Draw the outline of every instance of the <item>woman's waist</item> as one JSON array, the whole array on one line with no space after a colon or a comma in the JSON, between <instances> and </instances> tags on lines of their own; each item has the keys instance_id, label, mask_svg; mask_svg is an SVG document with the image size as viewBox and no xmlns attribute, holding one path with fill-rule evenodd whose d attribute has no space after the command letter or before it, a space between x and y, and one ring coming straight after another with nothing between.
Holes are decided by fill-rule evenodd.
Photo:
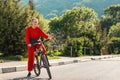
<instances>
[{"instance_id":1,"label":"woman's waist","mask_svg":"<svg viewBox=\"0 0 120 80\"><path fill-rule=\"evenodd\" d=\"M33 37L35 38L30 38L30 43L32 44L37 43L41 40L40 37Z\"/></svg>"}]
</instances>

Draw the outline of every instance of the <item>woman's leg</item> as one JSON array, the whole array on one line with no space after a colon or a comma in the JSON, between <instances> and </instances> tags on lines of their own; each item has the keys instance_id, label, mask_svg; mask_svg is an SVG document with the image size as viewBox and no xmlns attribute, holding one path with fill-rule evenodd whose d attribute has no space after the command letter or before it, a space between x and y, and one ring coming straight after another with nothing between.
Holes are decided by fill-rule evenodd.
<instances>
[{"instance_id":1,"label":"woman's leg","mask_svg":"<svg viewBox=\"0 0 120 80\"><path fill-rule=\"evenodd\" d=\"M34 64L34 47L28 47L28 71L31 72L33 68Z\"/></svg>"}]
</instances>

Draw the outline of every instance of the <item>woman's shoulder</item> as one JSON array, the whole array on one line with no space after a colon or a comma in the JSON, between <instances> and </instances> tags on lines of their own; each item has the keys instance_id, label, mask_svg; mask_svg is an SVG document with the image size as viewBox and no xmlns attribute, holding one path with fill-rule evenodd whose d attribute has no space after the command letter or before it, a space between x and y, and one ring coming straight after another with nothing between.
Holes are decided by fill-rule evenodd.
<instances>
[{"instance_id":1,"label":"woman's shoulder","mask_svg":"<svg viewBox=\"0 0 120 80\"><path fill-rule=\"evenodd\" d=\"M32 28L32 26L27 26L26 29L28 29Z\"/></svg>"},{"instance_id":2,"label":"woman's shoulder","mask_svg":"<svg viewBox=\"0 0 120 80\"><path fill-rule=\"evenodd\" d=\"M36 27L39 29L41 29L41 27L39 26Z\"/></svg>"}]
</instances>

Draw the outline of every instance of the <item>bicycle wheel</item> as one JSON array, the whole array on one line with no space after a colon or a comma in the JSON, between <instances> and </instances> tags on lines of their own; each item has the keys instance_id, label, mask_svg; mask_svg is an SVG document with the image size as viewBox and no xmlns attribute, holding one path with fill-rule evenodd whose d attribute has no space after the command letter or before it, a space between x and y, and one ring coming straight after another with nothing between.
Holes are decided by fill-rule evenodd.
<instances>
[{"instance_id":1,"label":"bicycle wheel","mask_svg":"<svg viewBox=\"0 0 120 80\"><path fill-rule=\"evenodd\" d=\"M36 76L39 76L41 71L40 68L39 59L38 61L38 56L35 56L34 69L34 73L35 71Z\"/></svg>"},{"instance_id":2,"label":"bicycle wheel","mask_svg":"<svg viewBox=\"0 0 120 80\"><path fill-rule=\"evenodd\" d=\"M42 57L44 66L46 68L48 75L50 79L52 78L49 66L49 64L46 54L43 54L43 59Z\"/></svg>"}]
</instances>

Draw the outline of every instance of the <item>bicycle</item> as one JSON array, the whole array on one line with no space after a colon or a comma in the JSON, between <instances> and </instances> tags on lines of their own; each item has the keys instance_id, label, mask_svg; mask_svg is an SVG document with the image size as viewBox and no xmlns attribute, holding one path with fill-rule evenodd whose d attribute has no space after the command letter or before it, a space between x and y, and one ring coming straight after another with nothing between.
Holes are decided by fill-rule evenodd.
<instances>
[{"instance_id":1,"label":"bicycle","mask_svg":"<svg viewBox=\"0 0 120 80\"><path fill-rule=\"evenodd\" d=\"M36 52L36 50L34 51L35 57L34 64L34 68L33 68L36 75L37 76L39 76L41 72L41 68L46 68L49 78L50 80L52 78L50 70L49 66L50 68L50 66L47 55L41 51L41 49L37 50ZM42 41L40 41L38 42L31 45L33 46L37 44L41 44L39 45L41 46L43 42ZM44 42L47 41L49 40L45 40ZM39 57L40 55L40 59Z\"/></svg>"}]
</instances>

